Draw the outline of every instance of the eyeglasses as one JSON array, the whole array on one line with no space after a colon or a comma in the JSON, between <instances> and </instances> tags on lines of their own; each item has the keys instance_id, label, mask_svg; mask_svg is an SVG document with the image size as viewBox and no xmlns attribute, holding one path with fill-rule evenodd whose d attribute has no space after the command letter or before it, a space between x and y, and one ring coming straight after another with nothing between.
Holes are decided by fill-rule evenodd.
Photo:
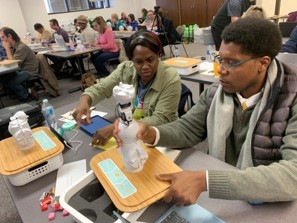
<instances>
[{"instance_id":1,"label":"eyeglasses","mask_svg":"<svg viewBox=\"0 0 297 223\"><path fill-rule=\"evenodd\" d=\"M240 61L233 63L229 63L224 61L219 57L221 56L216 56L215 59L219 64L221 66L225 69L223 70L229 71L233 68L241 65L245 63L254 59L258 58L259 57L254 57L246 59L242 61Z\"/></svg>"}]
</instances>

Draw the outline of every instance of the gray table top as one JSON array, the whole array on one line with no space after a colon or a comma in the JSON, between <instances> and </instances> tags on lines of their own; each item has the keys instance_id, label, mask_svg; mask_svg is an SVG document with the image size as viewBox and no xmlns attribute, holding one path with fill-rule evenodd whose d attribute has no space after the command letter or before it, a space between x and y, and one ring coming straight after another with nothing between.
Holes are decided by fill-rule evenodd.
<instances>
[{"instance_id":1,"label":"gray table top","mask_svg":"<svg viewBox=\"0 0 297 223\"><path fill-rule=\"evenodd\" d=\"M203 193L198 200L198 204L207 209L214 214L227 222L275 222L295 222L297 217L297 202L282 202L253 206L244 201L234 201L214 199L209 199L207 193ZM11 185L7 177L3 177L8 189L24 223L47 222L47 216L50 211L41 212L39 203L39 199L43 192L48 192L51 188L55 186L57 171L54 171L42 177L23 186L17 187ZM219 169L234 168L227 164L197 150L193 149L185 149L181 154L176 163L184 169L190 170L207 169ZM101 150L89 146L89 142L91 141L91 137L82 132L78 135L77 139L84 142L83 147L79 149L76 153L74 151L67 149L63 152L64 163L72 162L77 160L86 159L88 172L90 170L89 163L91 158ZM55 220L50 222L74 223L71 216L64 217L58 213ZM73 109L77 102L65 106L55 111L57 116ZM107 112L113 110L113 105L108 108L97 105L96 110ZM158 210L161 211L163 209L158 207L153 210L153 215L158 215ZM113 120L113 114L108 114L105 118Z\"/></svg>"},{"instance_id":2,"label":"gray table top","mask_svg":"<svg viewBox=\"0 0 297 223\"><path fill-rule=\"evenodd\" d=\"M48 211L42 212L40 208L39 199L43 192L49 192L51 188L55 187L57 172L56 170L52 172L23 186L17 187L12 185L7 177L3 176L4 180L13 200L24 223L33 223L46 222L48 221L47 217L50 212L50 206ZM83 132L81 130L79 134L75 139L83 142L83 146L76 152L66 148L63 152L64 164L67 163L79 160L86 159L87 167L87 171L91 170L90 169L89 163L92 157L102 150L88 146L92 138ZM55 110L57 120L60 115L73 110L78 102L73 103L65 106ZM55 220L50 222L62 223L73 223L72 217L70 216L63 217L61 213L57 213ZM107 108L97 105L96 110L107 112L114 110L111 108ZM114 119L114 115L111 113L103 117L111 121L115 120Z\"/></svg>"}]
</instances>

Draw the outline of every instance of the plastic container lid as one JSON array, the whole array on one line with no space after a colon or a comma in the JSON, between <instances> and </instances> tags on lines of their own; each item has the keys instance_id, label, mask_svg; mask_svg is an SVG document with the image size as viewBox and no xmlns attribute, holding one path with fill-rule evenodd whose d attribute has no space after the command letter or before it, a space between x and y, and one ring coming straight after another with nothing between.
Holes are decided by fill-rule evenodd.
<instances>
[{"instance_id":1,"label":"plastic container lid","mask_svg":"<svg viewBox=\"0 0 297 223\"><path fill-rule=\"evenodd\" d=\"M62 125L62 129L65 131L67 131L71 130L75 128L76 124L75 122L67 122Z\"/></svg>"}]
</instances>

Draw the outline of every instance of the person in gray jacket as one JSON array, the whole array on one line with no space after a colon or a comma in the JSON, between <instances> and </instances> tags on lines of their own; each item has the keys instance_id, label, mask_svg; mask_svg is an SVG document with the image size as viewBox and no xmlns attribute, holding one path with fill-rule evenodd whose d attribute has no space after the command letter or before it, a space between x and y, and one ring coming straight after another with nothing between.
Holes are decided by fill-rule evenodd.
<instances>
[{"instance_id":1,"label":"person in gray jacket","mask_svg":"<svg viewBox=\"0 0 297 223\"><path fill-rule=\"evenodd\" d=\"M296 200L297 196L297 106L296 102L297 84L297 71L285 64L281 63L275 58L281 47L281 35L277 25L261 18L246 17L228 25L221 36L223 40L219 52L220 72L219 82L212 85L203 92L195 106L177 121L153 128L142 124L137 136L145 142L154 145L176 148L189 148L208 138L208 154L238 168L232 169L188 171L187 170L170 174L161 174L156 177L160 180L169 181L171 185L164 198L165 202L171 202L177 205L187 205L195 203L202 192L208 191L210 198L267 202ZM121 141L117 135L118 131L117 124L113 132L120 147Z\"/></svg>"}]
</instances>

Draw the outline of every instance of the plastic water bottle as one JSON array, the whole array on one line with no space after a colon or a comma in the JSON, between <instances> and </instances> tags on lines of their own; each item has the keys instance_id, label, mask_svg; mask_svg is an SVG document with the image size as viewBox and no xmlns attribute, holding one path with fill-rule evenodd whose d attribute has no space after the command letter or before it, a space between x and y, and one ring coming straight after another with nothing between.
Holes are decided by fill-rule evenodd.
<instances>
[{"instance_id":1,"label":"plastic water bottle","mask_svg":"<svg viewBox=\"0 0 297 223\"><path fill-rule=\"evenodd\" d=\"M51 126L55 128L56 128L57 124L56 120L53 106L48 102L48 99L44 99L43 101L42 108L42 112L47 124L50 127Z\"/></svg>"},{"instance_id":2,"label":"plastic water bottle","mask_svg":"<svg viewBox=\"0 0 297 223\"><path fill-rule=\"evenodd\" d=\"M179 57L180 56L178 47L176 44L174 49L173 56L175 57Z\"/></svg>"},{"instance_id":3,"label":"plastic water bottle","mask_svg":"<svg viewBox=\"0 0 297 223\"><path fill-rule=\"evenodd\" d=\"M209 62L213 62L213 58L214 60L213 55L214 50L213 47L213 43L210 42L208 45L206 52L206 60Z\"/></svg>"},{"instance_id":4,"label":"plastic water bottle","mask_svg":"<svg viewBox=\"0 0 297 223\"><path fill-rule=\"evenodd\" d=\"M71 38L70 36L69 41L70 50L73 50L71 51L75 50L74 43Z\"/></svg>"}]
</instances>

